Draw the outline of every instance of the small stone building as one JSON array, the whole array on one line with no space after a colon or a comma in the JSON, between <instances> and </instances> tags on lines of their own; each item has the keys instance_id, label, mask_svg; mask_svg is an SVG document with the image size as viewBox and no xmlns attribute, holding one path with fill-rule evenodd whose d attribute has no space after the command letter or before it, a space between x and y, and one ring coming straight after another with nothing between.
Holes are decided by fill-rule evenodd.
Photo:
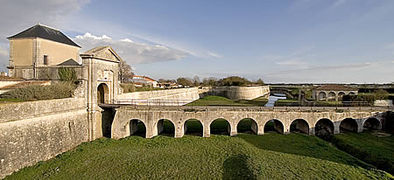
<instances>
[{"instance_id":1,"label":"small stone building","mask_svg":"<svg viewBox=\"0 0 394 180\"><path fill-rule=\"evenodd\" d=\"M313 98L319 101L341 101L343 96L346 95L357 95L358 93L358 89L356 88L346 86L342 85L323 85L313 89L312 94Z\"/></svg>"},{"instance_id":2,"label":"small stone building","mask_svg":"<svg viewBox=\"0 0 394 180\"><path fill-rule=\"evenodd\" d=\"M8 37L10 50L9 65L7 68L9 69L9 76L18 78L29 79L27 80L38 79L53 80L58 79L58 69L61 67L73 67L77 73L78 78L81 79L82 73L82 67L80 63L79 51L81 47L74 42L60 31L56 29L44 25L38 24L15 35Z\"/></svg>"}]
</instances>

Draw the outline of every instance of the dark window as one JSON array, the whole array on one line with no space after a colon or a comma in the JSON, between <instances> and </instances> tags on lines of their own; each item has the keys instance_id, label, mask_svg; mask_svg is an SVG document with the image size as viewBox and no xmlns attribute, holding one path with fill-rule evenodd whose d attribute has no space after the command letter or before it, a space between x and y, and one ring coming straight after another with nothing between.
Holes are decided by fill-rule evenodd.
<instances>
[{"instance_id":1,"label":"dark window","mask_svg":"<svg viewBox=\"0 0 394 180\"><path fill-rule=\"evenodd\" d=\"M43 61L44 65L48 65L48 56L46 55L44 55L44 57Z\"/></svg>"}]
</instances>

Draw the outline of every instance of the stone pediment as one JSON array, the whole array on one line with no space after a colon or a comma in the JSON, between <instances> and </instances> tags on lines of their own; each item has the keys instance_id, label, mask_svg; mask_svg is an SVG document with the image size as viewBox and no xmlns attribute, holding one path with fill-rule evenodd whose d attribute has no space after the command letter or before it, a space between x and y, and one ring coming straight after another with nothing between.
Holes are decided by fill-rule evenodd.
<instances>
[{"instance_id":1,"label":"stone pediment","mask_svg":"<svg viewBox=\"0 0 394 180\"><path fill-rule=\"evenodd\" d=\"M95 58L111 61L118 62L122 61L122 60L118 54L109 46L99 46L101 47L96 47L85 52L83 55L87 55L91 56Z\"/></svg>"}]
</instances>

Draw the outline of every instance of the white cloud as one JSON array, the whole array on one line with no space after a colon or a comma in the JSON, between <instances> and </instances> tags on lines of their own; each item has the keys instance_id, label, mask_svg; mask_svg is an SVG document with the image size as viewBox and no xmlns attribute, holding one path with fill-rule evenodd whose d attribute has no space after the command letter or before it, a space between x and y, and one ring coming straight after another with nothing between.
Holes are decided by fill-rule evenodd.
<instances>
[{"instance_id":1,"label":"white cloud","mask_svg":"<svg viewBox=\"0 0 394 180\"><path fill-rule=\"evenodd\" d=\"M158 62L177 60L184 58L190 55L190 54L184 51L168 47L163 45L157 44L153 44L139 43L127 38L118 40L115 40L105 35L99 36L93 35L89 33L85 33L84 35L79 35L74 38L74 41L81 46L83 51L93 48L97 46L102 46L109 45L114 48L117 53L126 61L131 64L151 63Z\"/></svg>"},{"instance_id":2,"label":"white cloud","mask_svg":"<svg viewBox=\"0 0 394 180\"><path fill-rule=\"evenodd\" d=\"M222 58L223 56L219 54L209 51L208 50L207 55L214 58Z\"/></svg>"}]
</instances>

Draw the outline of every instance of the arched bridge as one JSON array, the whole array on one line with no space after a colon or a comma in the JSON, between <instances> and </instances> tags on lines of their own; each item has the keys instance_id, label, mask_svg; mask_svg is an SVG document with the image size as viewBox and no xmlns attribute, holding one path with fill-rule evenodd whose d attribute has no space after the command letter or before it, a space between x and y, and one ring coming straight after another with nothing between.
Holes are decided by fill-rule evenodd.
<instances>
[{"instance_id":1,"label":"arched bridge","mask_svg":"<svg viewBox=\"0 0 394 180\"><path fill-rule=\"evenodd\" d=\"M137 125L142 123L146 129L145 138L151 138L156 136L163 130L163 119L170 121L174 127L174 137L183 137L187 129L186 122L190 120L199 121L202 126L202 137L209 137L211 133L211 125L215 120L222 119L228 121L228 134L232 136L237 134L237 127L240 122L245 119L252 120L251 129L255 134L263 135L265 125L269 122L273 122L275 131L285 134L290 133L292 129L311 135L322 133L337 134L344 130L358 132L362 132L364 128L382 129L381 113L388 110L384 108L359 107L355 108L347 107L340 108L320 107L279 107L272 108L266 107L196 107L189 106L177 107L159 107L137 106L118 106L113 109L115 109L115 115L110 130L111 137L117 139L123 138L132 135L137 129Z\"/></svg>"}]
</instances>

